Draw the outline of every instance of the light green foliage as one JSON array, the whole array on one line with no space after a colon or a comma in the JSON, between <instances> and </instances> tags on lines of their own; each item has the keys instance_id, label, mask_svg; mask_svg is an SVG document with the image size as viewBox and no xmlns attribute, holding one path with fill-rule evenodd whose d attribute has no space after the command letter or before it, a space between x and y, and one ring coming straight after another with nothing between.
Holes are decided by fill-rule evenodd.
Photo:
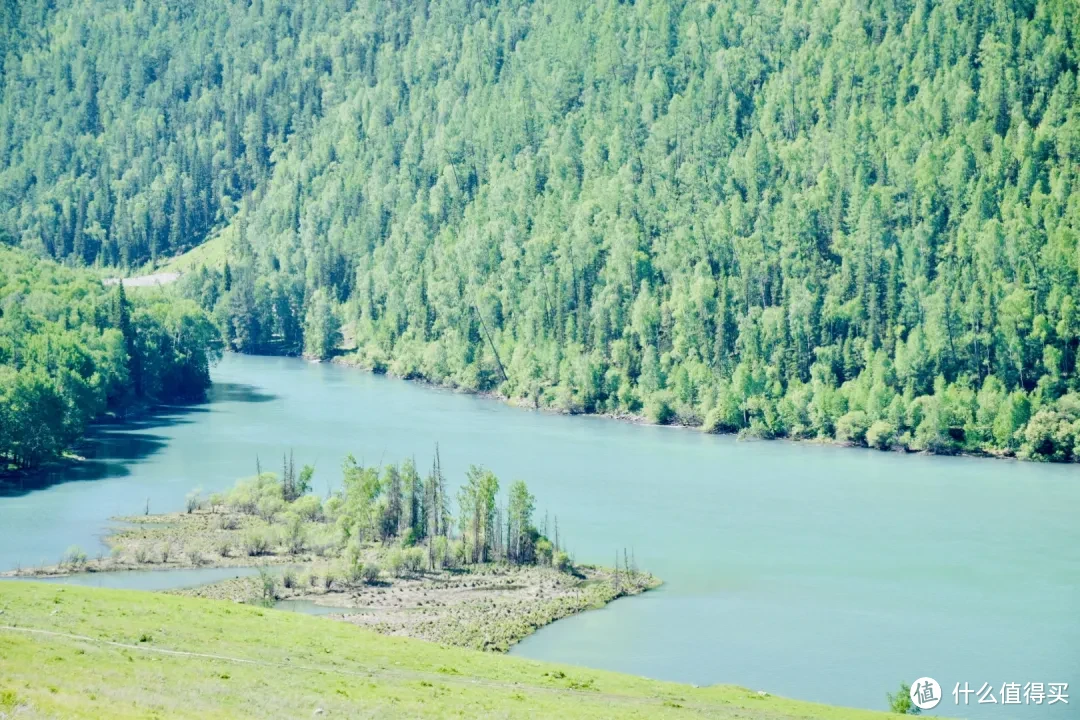
<instances>
[{"instance_id":1,"label":"light green foliage","mask_svg":"<svg viewBox=\"0 0 1080 720\"><path fill-rule=\"evenodd\" d=\"M403 557L403 565L406 571L411 574L417 574L423 571L426 563L426 554L422 548L411 547L403 549L402 553Z\"/></svg>"},{"instance_id":2,"label":"light green foliage","mask_svg":"<svg viewBox=\"0 0 1080 720\"><path fill-rule=\"evenodd\" d=\"M207 503L212 512L217 512L226 504L226 497L225 493L211 493L207 499Z\"/></svg>"},{"instance_id":3,"label":"light green foliage","mask_svg":"<svg viewBox=\"0 0 1080 720\"><path fill-rule=\"evenodd\" d=\"M261 506L264 510L272 510L276 512L284 508L283 494L281 481L272 473L263 473L257 476L239 481L227 495L226 504L232 511L247 514L258 514Z\"/></svg>"},{"instance_id":4,"label":"light green foliage","mask_svg":"<svg viewBox=\"0 0 1080 720\"><path fill-rule=\"evenodd\" d=\"M1021 457L1044 461L1069 461L1079 459L1080 445L1080 407L1077 407L1077 395L1062 397L1061 410L1041 409L1032 416L1022 432L1023 439L1019 453Z\"/></svg>"},{"instance_id":5,"label":"light green foliage","mask_svg":"<svg viewBox=\"0 0 1080 720\"><path fill-rule=\"evenodd\" d=\"M359 542L354 537L346 547L341 559L342 570L342 574L346 582L354 584L359 582L365 578L364 572L365 564L362 560L362 549Z\"/></svg>"},{"instance_id":6,"label":"light green foliage","mask_svg":"<svg viewBox=\"0 0 1080 720\"><path fill-rule=\"evenodd\" d=\"M696 687L447 647L412 639L379 635L346 623L237 604L159 594L13 582L4 592L5 609L22 627L58 633L52 636L5 631L0 662L0 713L50 717L311 717L316 706L328 717L355 717L358 707L371 716L391 720L422 717L609 718L664 720L708 717L753 720L870 720L887 717L882 713L794 701L733 686ZM110 645L105 639L137 646L140 636L153 637L152 644L171 653ZM62 690L58 693L55 675L39 670L50 663L64 667Z\"/></svg>"},{"instance_id":7,"label":"light green foliage","mask_svg":"<svg viewBox=\"0 0 1080 720\"><path fill-rule=\"evenodd\" d=\"M189 514L200 508L203 501L201 488L195 488L185 496L185 505L186 509Z\"/></svg>"},{"instance_id":8,"label":"light green foliage","mask_svg":"<svg viewBox=\"0 0 1080 720\"><path fill-rule=\"evenodd\" d=\"M406 561L404 552L399 548L391 548L391 549L382 556L382 566L392 577L403 577L407 572Z\"/></svg>"},{"instance_id":9,"label":"light green foliage","mask_svg":"<svg viewBox=\"0 0 1080 720\"><path fill-rule=\"evenodd\" d=\"M286 506L285 502L281 497L267 496L259 498L256 508L256 512L258 516L268 523L273 522L276 516L284 510Z\"/></svg>"},{"instance_id":10,"label":"light green foliage","mask_svg":"<svg viewBox=\"0 0 1080 720\"><path fill-rule=\"evenodd\" d=\"M1019 451L1028 419L1078 387L1078 207L1077 34L1065 31L1080 12L1075 0L998 13L983 3L890 6L743 0L725 3L497 2L472 5L344 2L299 14L283 3L193 1L176 8L140 3L99 12L96 3L78 0L33 11L35 32L20 35L0 86L0 235L67 262L130 267L210 241L178 291L211 312L231 348L247 352L334 354L340 327L357 346L356 361L370 367L577 412L627 413L760 437L855 437L881 420L895 427L896 442L914 449ZM7 406L63 415L52 376L0 373ZM43 419L50 431L20 445L18 462L37 462L70 442L67 424ZM112 349L170 349L171 338L155 332L132 344L144 320L134 311ZM1025 455L1067 460L1073 454L1032 448ZM859 426L838 422L853 411L866 414ZM178 330L163 307L151 314ZM128 386L120 371L105 384Z\"/></svg>"},{"instance_id":11,"label":"light green foliage","mask_svg":"<svg viewBox=\"0 0 1080 720\"><path fill-rule=\"evenodd\" d=\"M855 410L845 414L837 420L835 433L837 440L859 444L863 443L867 440L868 424L867 414L861 410Z\"/></svg>"},{"instance_id":12,"label":"light green foliage","mask_svg":"<svg viewBox=\"0 0 1080 720\"><path fill-rule=\"evenodd\" d=\"M494 544L495 536L501 529L495 526L496 497L499 489L498 479L493 472L472 464L467 471L466 482L459 491L458 504L460 512L459 521L463 536L469 545L470 561L474 563L487 561Z\"/></svg>"},{"instance_id":13,"label":"light green foliage","mask_svg":"<svg viewBox=\"0 0 1080 720\"><path fill-rule=\"evenodd\" d=\"M86 564L87 560L87 554L78 545L73 545L65 551L61 564L73 567L78 567Z\"/></svg>"},{"instance_id":14,"label":"light green foliage","mask_svg":"<svg viewBox=\"0 0 1080 720\"><path fill-rule=\"evenodd\" d=\"M283 533L283 541L288 552L292 554L298 554L304 551L308 544L307 531L305 525L305 519L296 513L290 512L285 519Z\"/></svg>"},{"instance_id":15,"label":"light green foliage","mask_svg":"<svg viewBox=\"0 0 1080 720\"><path fill-rule=\"evenodd\" d=\"M270 569L261 565L258 569L259 582L261 593L259 600L262 605L268 607L272 607L277 598L277 581Z\"/></svg>"},{"instance_id":16,"label":"light green foliage","mask_svg":"<svg viewBox=\"0 0 1080 720\"><path fill-rule=\"evenodd\" d=\"M80 437L90 421L108 411L122 414L146 402L200 399L209 384L209 364L215 356L216 330L200 309L189 301L166 301L158 296L127 298L122 287L107 289L89 272L74 271L0 245L0 472L11 466L29 469L58 456Z\"/></svg>"},{"instance_id":17,"label":"light green foliage","mask_svg":"<svg viewBox=\"0 0 1080 720\"><path fill-rule=\"evenodd\" d=\"M245 533L243 540L244 551L250 556L258 556L268 553L271 547L272 541L269 532L265 529L251 529Z\"/></svg>"},{"instance_id":18,"label":"light green foliage","mask_svg":"<svg viewBox=\"0 0 1080 720\"><path fill-rule=\"evenodd\" d=\"M532 515L535 509L535 499L529 491L525 482L521 480L516 480L510 485L507 512L508 523L507 556L513 562L523 563L532 562L535 558L535 552L534 547L538 534L532 523Z\"/></svg>"},{"instance_id":19,"label":"light green foliage","mask_svg":"<svg viewBox=\"0 0 1080 720\"><path fill-rule=\"evenodd\" d=\"M896 693L887 693L887 700L890 708L890 712L897 714L907 714L916 715L921 714L921 710L912 702L910 695L910 686L906 683L901 683L899 689Z\"/></svg>"},{"instance_id":20,"label":"light green foliage","mask_svg":"<svg viewBox=\"0 0 1080 720\"><path fill-rule=\"evenodd\" d=\"M341 497L340 508L337 512L337 522L344 536L348 538L354 536L361 540L368 540L374 538L378 531L381 514L378 502L383 489L381 483L378 469L361 467L352 455L348 455L343 464L343 487Z\"/></svg>"},{"instance_id":21,"label":"light green foliage","mask_svg":"<svg viewBox=\"0 0 1080 720\"><path fill-rule=\"evenodd\" d=\"M867 445L873 448L884 450L890 449L896 440L896 426L886 420L877 420L867 429L865 438Z\"/></svg>"},{"instance_id":22,"label":"light green foliage","mask_svg":"<svg viewBox=\"0 0 1080 720\"><path fill-rule=\"evenodd\" d=\"M340 329L340 324L327 296L325 288L319 288L314 293L309 303L304 326L304 338L305 354L318 359L328 359L341 340Z\"/></svg>"},{"instance_id":23,"label":"light green foliage","mask_svg":"<svg viewBox=\"0 0 1080 720\"><path fill-rule=\"evenodd\" d=\"M380 574L380 568L378 564L373 562L369 562L364 564L362 568L362 579L369 584L377 582Z\"/></svg>"},{"instance_id":24,"label":"light green foliage","mask_svg":"<svg viewBox=\"0 0 1080 720\"><path fill-rule=\"evenodd\" d=\"M302 495L290 504L290 510L297 515L306 521L313 522L322 519L323 515L323 508L321 499L313 495Z\"/></svg>"}]
</instances>

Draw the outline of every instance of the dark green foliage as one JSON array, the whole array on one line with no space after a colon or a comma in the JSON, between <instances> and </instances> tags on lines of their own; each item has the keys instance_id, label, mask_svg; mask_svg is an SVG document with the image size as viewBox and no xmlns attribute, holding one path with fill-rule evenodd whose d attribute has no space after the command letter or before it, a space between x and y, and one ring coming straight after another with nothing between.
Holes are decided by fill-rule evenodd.
<instances>
[{"instance_id":1,"label":"dark green foliage","mask_svg":"<svg viewBox=\"0 0 1080 720\"><path fill-rule=\"evenodd\" d=\"M578 412L625 413L760 437L837 438L854 443L942 452L993 451L1051 460L1075 458L1076 420L1064 398L1078 391L1080 105L1075 0L962 4L641 0L637 1L344 3L309 8L274 2L190 2L180 6L74 0L21 15L51 32L26 34L8 55L0 106L0 228L18 242L73 261L131 264L183 250L220 229L229 265L187 273L181 291L214 313L232 349L331 357L346 336L369 367Z\"/></svg>"},{"instance_id":2,"label":"dark green foliage","mask_svg":"<svg viewBox=\"0 0 1080 720\"><path fill-rule=\"evenodd\" d=\"M153 402L200 399L210 383L209 364L216 352L217 333L213 325L193 303L154 296L132 303L121 288L107 289L89 273L72 271L12 249L0 248L0 469L33 467L59 455L80 437L89 422L106 411L123 413L136 406Z\"/></svg>"}]
</instances>

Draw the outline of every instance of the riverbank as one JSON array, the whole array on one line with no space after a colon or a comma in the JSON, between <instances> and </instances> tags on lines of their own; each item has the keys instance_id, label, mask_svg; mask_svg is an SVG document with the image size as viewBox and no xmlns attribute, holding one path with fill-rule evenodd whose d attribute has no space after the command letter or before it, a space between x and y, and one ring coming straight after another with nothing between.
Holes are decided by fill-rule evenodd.
<instances>
[{"instance_id":1,"label":"riverbank","mask_svg":"<svg viewBox=\"0 0 1080 720\"><path fill-rule=\"evenodd\" d=\"M1018 460L1016 453L993 448L979 450L967 449L952 449L946 452L929 449L913 449L896 441L873 447L863 443L827 437L798 437L762 434L749 428L737 431L709 427L707 421L699 417L684 417L673 411L662 422L658 422L641 413L621 412L587 412L560 408L524 398L508 396L497 391L475 390L455 384L436 382L418 373L397 374L385 363L373 364L356 349L333 356L331 362L342 367L360 370L428 386L498 401L517 408L560 415L582 415L607 419L643 426L670 427L696 431L706 434L735 435L741 440L783 441L848 448L873 449L878 451L908 454Z\"/></svg>"},{"instance_id":2,"label":"riverbank","mask_svg":"<svg viewBox=\"0 0 1080 720\"><path fill-rule=\"evenodd\" d=\"M189 717L193 718L346 717L413 718L417 717L584 718L707 718L755 720L885 720L885 713L800 702L736 686L695 687L608 672L480 653L402 638L386 637L343 623L328 622L300 614L152 593L68 587L29 582L0 584L0 717Z\"/></svg>"},{"instance_id":3,"label":"riverbank","mask_svg":"<svg viewBox=\"0 0 1080 720\"><path fill-rule=\"evenodd\" d=\"M71 548L56 565L25 568L1 574L8 577L53 578L76 573L221 568L262 567L260 574L172 592L184 596L229 600L249 604L271 605L282 600L309 602L332 610L333 617L389 635L406 636L460 647L503 653L537 629L567 616L603 606L619 598L636 595L659 586L660 580L628 563L627 567L613 570L589 565L558 567L502 563L460 564L430 568L424 550L374 542L365 544L357 557L348 561L331 524L315 521L303 524L303 543L290 542L288 523L217 509L195 509L187 512L117 518L119 525L104 539L111 553L90 559L79 548Z\"/></svg>"},{"instance_id":4,"label":"riverbank","mask_svg":"<svg viewBox=\"0 0 1080 720\"><path fill-rule=\"evenodd\" d=\"M650 575L641 572L630 578L621 578L617 587L611 570L592 566L577 566L573 574L545 568L490 564L453 571L426 572L356 584L343 583L336 578L327 589L323 567L318 564L299 568L290 567L278 578L289 577L288 584L276 578L271 598L275 604L281 601L311 603L310 614L323 614L388 635L411 637L445 645L503 653L539 628L576 613L599 608L616 599L638 594L661 584ZM251 575L205 586L169 592L178 595L259 604L266 596L265 579Z\"/></svg>"}]
</instances>

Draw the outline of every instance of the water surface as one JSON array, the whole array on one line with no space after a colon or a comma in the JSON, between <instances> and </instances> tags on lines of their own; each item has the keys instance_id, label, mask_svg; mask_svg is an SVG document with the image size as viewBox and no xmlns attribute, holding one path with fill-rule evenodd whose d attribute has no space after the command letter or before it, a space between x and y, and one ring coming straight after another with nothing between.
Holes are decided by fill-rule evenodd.
<instances>
[{"instance_id":1,"label":"water surface","mask_svg":"<svg viewBox=\"0 0 1080 720\"><path fill-rule=\"evenodd\" d=\"M275 469L291 447L298 463L316 463L315 490L321 494L339 484L341 459L349 451L368 464L414 457L421 469L429 466L436 441L454 486L470 463L484 463L504 480L526 479L553 534L556 513L561 536L581 561L611 564L624 548L667 583L659 590L555 623L522 642L512 653L699 684L726 682L821 702L884 708L884 692L924 674L937 678L949 696L936 712L951 716L1074 718L1080 694L1080 468L1001 461L903 455L784 442L745 442L683 430L525 411L493 401L324 364L230 355L215 370L211 401L199 407L168 409L133 425L97 427L84 452L92 460L0 496L0 568L56 561L72 543L95 555L110 516L180 509L190 489L222 490L255 471L257 456L264 469ZM951 688L963 683L1071 682L1072 704L1040 707L952 706Z\"/></svg>"}]
</instances>

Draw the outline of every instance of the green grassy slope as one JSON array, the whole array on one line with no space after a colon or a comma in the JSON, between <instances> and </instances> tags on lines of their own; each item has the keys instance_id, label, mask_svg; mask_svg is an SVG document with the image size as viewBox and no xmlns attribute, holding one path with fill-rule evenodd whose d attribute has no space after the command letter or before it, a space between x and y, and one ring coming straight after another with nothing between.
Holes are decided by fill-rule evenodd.
<instances>
[{"instance_id":1,"label":"green grassy slope","mask_svg":"<svg viewBox=\"0 0 1080 720\"><path fill-rule=\"evenodd\" d=\"M610 673L449 648L410 639L380 636L341 622L229 603L129 591L115 591L18 582L0 583L0 712L19 717L311 717L320 708L322 717L531 717L598 718L602 717L787 719L791 718L866 719L886 717L879 713L792 701L731 686L698 688Z\"/></svg>"}]
</instances>

